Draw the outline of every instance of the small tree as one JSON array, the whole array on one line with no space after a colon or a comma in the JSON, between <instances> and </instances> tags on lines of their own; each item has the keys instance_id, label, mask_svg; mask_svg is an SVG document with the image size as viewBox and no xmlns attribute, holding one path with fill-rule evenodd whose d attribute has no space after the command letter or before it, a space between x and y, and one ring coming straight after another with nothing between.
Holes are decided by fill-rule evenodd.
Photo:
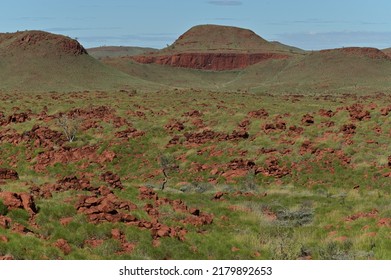
<instances>
[{"instance_id":1,"label":"small tree","mask_svg":"<svg viewBox=\"0 0 391 280\"><path fill-rule=\"evenodd\" d=\"M69 118L66 114L60 114L58 118L57 119L57 123L62 129L66 137L69 142L73 142L75 140L79 127L79 121L73 118Z\"/></svg>"},{"instance_id":2,"label":"small tree","mask_svg":"<svg viewBox=\"0 0 391 280\"><path fill-rule=\"evenodd\" d=\"M164 190L166 183L168 182L168 178L169 172L174 170L178 169L178 165L176 164L174 159L169 155L160 155L159 158L159 163L162 170L162 172L164 176L164 180L161 187L161 190Z\"/></svg>"}]
</instances>

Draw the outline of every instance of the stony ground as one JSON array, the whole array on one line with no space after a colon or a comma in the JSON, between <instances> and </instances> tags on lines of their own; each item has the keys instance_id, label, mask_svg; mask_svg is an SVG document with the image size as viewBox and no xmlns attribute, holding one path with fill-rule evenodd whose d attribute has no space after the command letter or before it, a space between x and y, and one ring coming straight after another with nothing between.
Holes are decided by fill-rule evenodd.
<instances>
[{"instance_id":1,"label":"stony ground","mask_svg":"<svg viewBox=\"0 0 391 280\"><path fill-rule=\"evenodd\" d=\"M172 90L154 93L120 92L77 92L68 94L46 93L29 95L20 93L1 93L0 120L0 258L9 259L312 259L389 259L391 255L391 187L391 96L381 93L362 95L314 95L310 94L256 95L241 92L230 93Z\"/></svg>"}]
</instances>

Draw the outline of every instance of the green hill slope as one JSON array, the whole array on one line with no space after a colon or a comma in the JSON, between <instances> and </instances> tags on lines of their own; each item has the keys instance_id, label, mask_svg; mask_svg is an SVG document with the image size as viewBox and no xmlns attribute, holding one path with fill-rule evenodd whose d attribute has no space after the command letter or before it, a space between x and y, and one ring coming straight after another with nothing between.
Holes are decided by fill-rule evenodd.
<instances>
[{"instance_id":1,"label":"green hill slope","mask_svg":"<svg viewBox=\"0 0 391 280\"><path fill-rule=\"evenodd\" d=\"M240 80L232 84L233 87L240 86L246 84L255 90L265 88L280 88L291 91L306 89L318 90L337 89L356 90L370 88L376 88L380 90L391 88L391 59L379 50L371 48L345 48L341 49L325 50L311 53L303 57L297 57L289 60L281 61L269 61L255 65L244 70Z\"/></svg>"},{"instance_id":2,"label":"green hill slope","mask_svg":"<svg viewBox=\"0 0 391 280\"><path fill-rule=\"evenodd\" d=\"M224 89L224 85L237 77L242 71L206 71L187 68L181 68L155 64L146 64L138 63L129 58L123 57L119 58L104 58L100 61L110 66L139 79L141 79L147 82L153 82L165 86L180 88L188 88L217 90Z\"/></svg>"},{"instance_id":3,"label":"green hill slope","mask_svg":"<svg viewBox=\"0 0 391 280\"><path fill-rule=\"evenodd\" d=\"M121 58L103 59L102 62L138 78L166 85L180 87L189 87L205 89L234 91L241 90L250 90L256 92L270 91L295 92L306 90L324 91L331 90L365 90L369 89L380 90L386 90L391 89L391 59L379 50L370 48L346 48L340 49L326 50L293 57L288 59L268 60L250 66L242 70L222 71L207 71L173 67L153 64L142 64L135 62L128 58Z\"/></svg>"},{"instance_id":4,"label":"green hill slope","mask_svg":"<svg viewBox=\"0 0 391 280\"><path fill-rule=\"evenodd\" d=\"M389 48L381 50L387 55L390 57L391 57L391 48Z\"/></svg>"},{"instance_id":5,"label":"green hill slope","mask_svg":"<svg viewBox=\"0 0 391 280\"><path fill-rule=\"evenodd\" d=\"M38 31L24 31L26 32L8 33L0 34L0 90L56 91L91 90L100 89L105 90L121 88L133 88L141 86L146 87L153 86L152 83L144 84L145 82L132 77L109 66L105 65L88 55L87 51L76 41L64 36Z\"/></svg>"}]
</instances>

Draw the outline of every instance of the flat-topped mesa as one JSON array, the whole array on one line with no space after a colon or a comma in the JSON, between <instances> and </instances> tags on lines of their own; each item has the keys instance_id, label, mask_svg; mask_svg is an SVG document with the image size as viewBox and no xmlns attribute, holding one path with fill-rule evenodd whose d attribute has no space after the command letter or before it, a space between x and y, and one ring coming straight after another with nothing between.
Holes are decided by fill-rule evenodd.
<instances>
[{"instance_id":1,"label":"flat-topped mesa","mask_svg":"<svg viewBox=\"0 0 391 280\"><path fill-rule=\"evenodd\" d=\"M235 51L237 52L266 50L271 48L272 44L262 38L250 30L235 27L214 25L200 25L191 28L177 39L172 45L164 49L163 52L168 51L192 52L197 51L197 52L204 51L215 51L219 52L224 51Z\"/></svg>"},{"instance_id":2,"label":"flat-topped mesa","mask_svg":"<svg viewBox=\"0 0 391 280\"><path fill-rule=\"evenodd\" d=\"M179 37L172 45L159 51L147 54L132 57L133 60L140 63L153 63L172 66L208 70L225 70L240 69L259 62L269 59L284 59L293 56L295 51L286 46L280 44L269 42L265 40L250 30L234 27L214 25L200 25L192 28Z\"/></svg>"},{"instance_id":3,"label":"flat-topped mesa","mask_svg":"<svg viewBox=\"0 0 391 280\"><path fill-rule=\"evenodd\" d=\"M31 54L35 56L70 55L76 56L79 55L87 54L87 52L84 48L78 41L65 36L50 33L42 31L21 31L23 32L7 33L0 33L0 53L7 55L24 53L29 55Z\"/></svg>"}]
</instances>

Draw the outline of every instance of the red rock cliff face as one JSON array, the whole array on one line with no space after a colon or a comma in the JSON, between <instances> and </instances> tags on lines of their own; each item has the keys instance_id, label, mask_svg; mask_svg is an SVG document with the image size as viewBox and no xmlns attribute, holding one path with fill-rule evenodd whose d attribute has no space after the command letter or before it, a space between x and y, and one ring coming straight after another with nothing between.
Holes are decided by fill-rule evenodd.
<instances>
[{"instance_id":1,"label":"red rock cliff face","mask_svg":"<svg viewBox=\"0 0 391 280\"><path fill-rule=\"evenodd\" d=\"M131 58L137 62L147 64L154 63L162 65L167 65L171 66L207 70L213 70L218 71L225 70L242 69L262 61L270 59L284 59L289 57L288 55L272 53L196 53L178 53L180 54L167 55L135 56Z\"/></svg>"}]
</instances>

